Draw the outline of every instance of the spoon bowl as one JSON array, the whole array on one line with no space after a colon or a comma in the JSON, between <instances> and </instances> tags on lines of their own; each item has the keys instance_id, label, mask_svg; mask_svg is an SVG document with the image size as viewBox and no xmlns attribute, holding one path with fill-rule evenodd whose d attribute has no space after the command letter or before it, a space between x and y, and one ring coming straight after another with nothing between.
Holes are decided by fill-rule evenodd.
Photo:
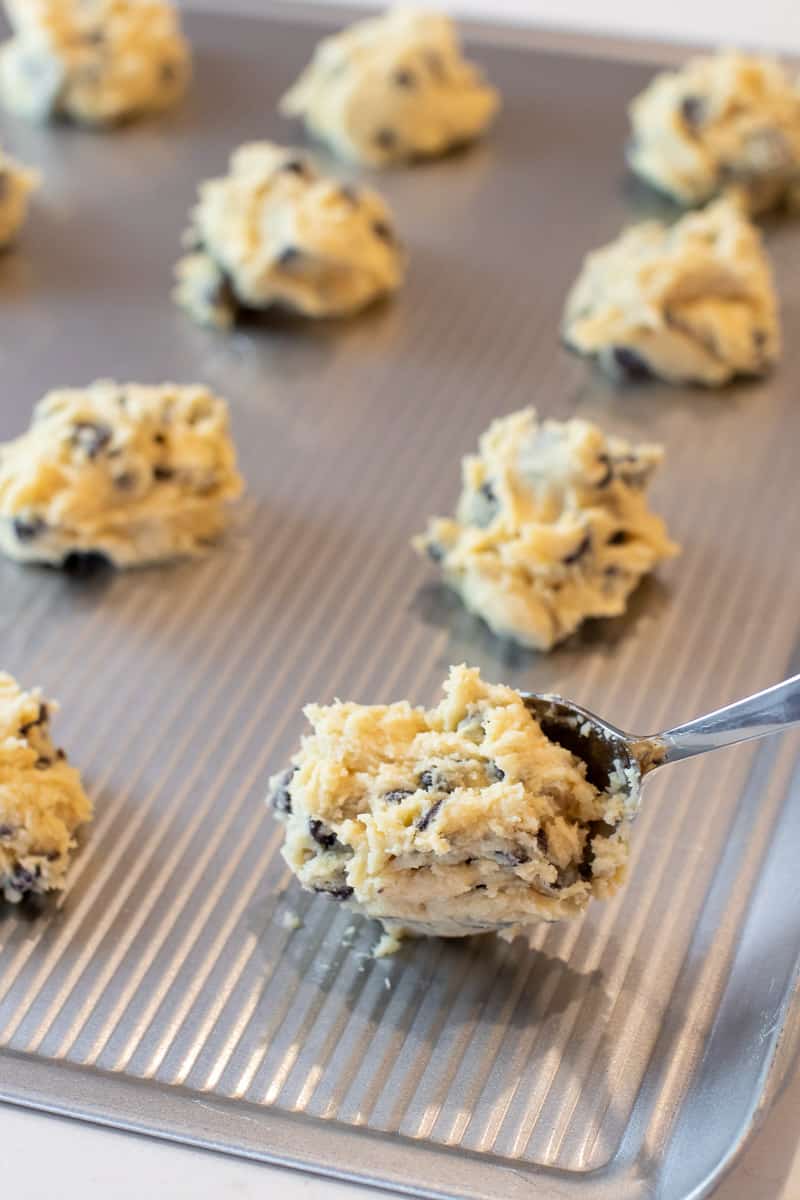
<instances>
[{"instance_id":1,"label":"spoon bowl","mask_svg":"<svg viewBox=\"0 0 800 1200\"><path fill-rule=\"evenodd\" d=\"M524 704L547 738L571 752L586 765L586 778L598 791L624 793L627 819L633 819L640 808L642 777L665 759L666 748L658 737L638 738L628 734L579 705L558 696L520 693Z\"/></svg>"}]
</instances>

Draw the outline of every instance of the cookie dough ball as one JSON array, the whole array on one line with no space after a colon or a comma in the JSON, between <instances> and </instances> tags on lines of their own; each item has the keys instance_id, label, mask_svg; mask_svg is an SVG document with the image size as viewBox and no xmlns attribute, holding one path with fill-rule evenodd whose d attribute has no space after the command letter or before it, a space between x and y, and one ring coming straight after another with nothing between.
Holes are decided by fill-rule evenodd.
<instances>
[{"instance_id":1,"label":"cookie dough ball","mask_svg":"<svg viewBox=\"0 0 800 1200\"><path fill-rule=\"evenodd\" d=\"M284 115L303 117L311 135L327 143L340 157L377 167L400 161L440 155L453 147L472 141L483 133L499 108L499 94L488 84L479 68L463 59L453 23L444 15L399 9L360 22L320 43L309 66L280 103Z\"/></svg>"},{"instance_id":2,"label":"cookie dough ball","mask_svg":"<svg viewBox=\"0 0 800 1200\"><path fill-rule=\"evenodd\" d=\"M54 747L49 730L50 717L57 707L52 701L44 702L39 691L23 692L10 675L0 671L0 895L10 902L18 902L25 896L63 888L77 829L92 817L92 806L83 789L78 771L67 763L65 752Z\"/></svg>"},{"instance_id":3,"label":"cookie dough ball","mask_svg":"<svg viewBox=\"0 0 800 1200\"><path fill-rule=\"evenodd\" d=\"M731 184L741 185L754 213L785 203L800 204L800 84L794 82L777 62L730 52L690 60L682 70L660 73L630 107L633 136L627 153L631 167L641 178L686 206L702 205Z\"/></svg>"},{"instance_id":4,"label":"cookie dough ball","mask_svg":"<svg viewBox=\"0 0 800 1200\"><path fill-rule=\"evenodd\" d=\"M509 936L531 923L573 917L583 911L592 897L609 897L624 878L628 853L628 800L621 777L609 792L601 792L587 780L585 763L547 738L514 690L482 681L478 669L452 667L440 705L428 711L402 702L380 707L338 702L328 707L311 705L304 709L313 731L305 737L290 769L270 781L273 811L287 828L283 856L303 886L380 920L388 932L453 937L494 930Z\"/></svg>"},{"instance_id":5,"label":"cookie dough ball","mask_svg":"<svg viewBox=\"0 0 800 1200\"><path fill-rule=\"evenodd\" d=\"M184 93L190 73L190 55L174 8L163 0L5 0L15 34L0 51L0 84L7 107L29 119L42 122L62 117L91 126L114 124L131 117L168 108Z\"/></svg>"},{"instance_id":6,"label":"cookie dough ball","mask_svg":"<svg viewBox=\"0 0 800 1200\"><path fill-rule=\"evenodd\" d=\"M0 150L0 251L12 243L26 219L30 194L38 185L38 174L23 167Z\"/></svg>"},{"instance_id":7,"label":"cookie dough ball","mask_svg":"<svg viewBox=\"0 0 800 1200\"><path fill-rule=\"evenodd\" d=\"M689 213L670 228L655 220L639 224L622 233L614 242L588 255L566 303L563 332L568 347L596 359L604 370L619 382L655 376L675 383L692 382L719 387L739 375L763 375L778 358L780 347L778 308L770 267L758 232L732 199L721 199L699 213Z\"/></svg>"},{"instance_id":8,"label":"cookie dough ball","mask_svg":"<svg viewBox=\"0 0 800 1200\"><path fill-rule=\"evenodd\" d=\"M198 322L225 328L233 323L239 309L265 309L276 306L311 317L332 317L352 314L399 287L404 273L404 255L393 229L392 213L373 189L352 187L321 176L299 152L266 142L243 145L231 156L229 175L204 183L184 241L189 252L177 265L175 300Z\"/></svg>"},{"instance_id":9,"label":"cookie dough ball","mask_svg":"<svg viewBox=\"0 0 800 1200\"><path fill-rule=\"evenodd\" d=\"M649 511L644 490L663 453L654 445L634 446L582 420L540 422L531 408L494 421L480 440L480 453L463 460L463 487L455 519L433 518L426 533L412 543L441 566L445 581L460 595L466 607L484 620L495 634L546 651L575 631L586 618L615 616L624 612L629 595L660 560L676 555L678 547L669 540L663 521Z\"/></svg>"},{"instance_id":10,"label":"cookie dough ball","mask_svg":"<svg viewBox=\"0 0 800 1200\"><path fill-rule=\"evenodd\" d=\"M242 485L228 428L228 406L202 386L147 386L100 381L85 389L52 391L38 404L30 430L15 441L0 446L0 550L16 560L60 565L98 555L121 568L201 553L222 533L226 523L226 503L240 495Z\"/></svg>"}]
</instances>

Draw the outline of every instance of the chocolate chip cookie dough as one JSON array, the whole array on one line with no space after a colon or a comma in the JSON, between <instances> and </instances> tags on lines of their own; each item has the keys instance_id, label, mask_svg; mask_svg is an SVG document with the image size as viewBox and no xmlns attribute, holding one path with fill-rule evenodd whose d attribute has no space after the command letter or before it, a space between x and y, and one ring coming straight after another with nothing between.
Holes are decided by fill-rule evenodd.
<instances>
[{"instance_id":1,"label":"chocolate chip cookie dough","mask_svg":"<svg viewBox=\"0 0 800 1200\"><path fill-rule=\"evenodd\" d=\"M496 635L545 651L574 632L585 619L623 614L629 595L658 562L677 553L678 548L668 537L663 521L649 510L644 492L663 454L656 445L633 445L618 437L604 435L597 427L583 420L539 422L533 408L496 420L481 438L479 455L465 457L462 468L463 486L455 519L433 518L425 534L414 539L413 545L440 565L446 582L458 593L468 609L482 618Z\"/></svg>"},{"instance_id":2,"label":"chocolate chip cookie dough","mask_svg":"<svg viewBox=\"0 0 800 1200\"><path fill-rule=\"evenodd\" d=\"M685 206L702 205L732 184L741 187L755 213L786 203L800 206L800 87L776 61L731 52L691 59L681 70L659 73L630 107L632 137L628 152L629 164L638 175Z\"/></svg>"},{"instance_id":3,"label":"chocolate chip cookie dough","mask_svg":"<svg viewBox=\"0 0 800 1200\"><path fill-rule=\"evenodd\" d=\"M87 388L49 392L38 405L29 431L14 441L0 446L0 550L19 561L63 565L76 557L99 555L121 568L202 553L225 528L227 502L237 498L243 488L228 427L227 404L200 386L147 386L100 381Z\"/></svg>"},{"instance_id":4,"label":"chocolate chip cookie dough","mask_svg":"<svg viewBox=\"0 0 800 1200\"><path fill-rule=\"evenodd\" d=\"M0 151L0 250L4 249L14 241L27 216L30 193L38 186L38 176L36 172L24 168L12 158Z\"/></svg>"},{"instance_id":5,"label":"chocolate chip cookie dough","mask_svg":"<svg viewBox=\"0 0 800 1200\"><path fill-rule=\"evenodd\" d=\"M588 255L566 302L562 333L568 346L583 354L593 356L608 374L620 381L656 376L675 383L693 382L720 387L738 375L762 375L772 366L780 352L778 306L770 268L759 233L733 199L723 198L701 212L687 214L671 227L650 220L624 231L614 242Z\"/></svg>"},{"instance_id":6,"label":"chocolate chip cookie dough","mask_svg":"<svg viewBox=\"0 0 800 1200\"><path fill-rule=\"evenodd\" d=\"M44 702L39 691L23 692L11 675L0 672L0 895L10 902L18 902L25 896L63 888L76 830L92 817L92 806L83 789L78 771L68 764L63 750L54 748L49 729L50 717L57 707L50 701Z\"/></svg>"},{"instance_id":7,"label":"chocolate chip cookie dough","mask_svg":"<svg viewBox=\"0 0 800 1200\"><path fill-rule=\"evenodd\" d=\"M282 855L303 886L380 920L389 933L454 937L494 929L509 937L533 922L575 917L595 897L609 897L624 879L628 852L628 795L622 775L603 793L587 781L585 763L547 738L514 690L485 682L477 669L452 667L440 705L427 711L404 701L380 707L338 702L330 706L309 705L304 711L312 727L289 769L271 781L271 804L287 831Z\"/></svg>"},{"instance_id":8,"label":"chocolate chip cookie dough","mask_svg":"<svg viewBox=\"0 0 800 1200\"><path fill-rule=\"evenodd\" d=\"M339 156L377 168L398 161L441 155L452 147L472 141L483 133L499 108L499 94L487 83L480 69L463 58L452 22L444 15L398 8L378 17L363 20L320 43L309 66L280 103L284 115L303 117L310 135L328 144Z\"/></svg>"},{"instance_id":9,"label":"chocolate chip cookie dough","mask_svg":"<svg viewBox=\"0 0 800 1200\"><path fill-rule=\"evenodd\" d=\"M275 306L310 317L348 316L398 288L404 274L404 255L394 231L391 212L375 190L347 185L321 176L302 154L264 141L241 146L231 157L229 175L202 183L200 197L184 239L188 252L177 264L174 300L200 323L226 328L234 322L240 309L266 309Z\"/></svg>"},{"instance_id":10,"label":"chocolate chip cookie dough","mask_svg":"<svg viewBox=\"0 0 800 1200\"><path fill-rule=\"evenodd\" d=\"M6 106L26 118L42 122L62 117L91 126L109 125L139 115L168 108L184 93L190 73L190 53L173 6L163 0L4 0L15 34L0 50L0 85Z\"/></svg>"}]
</instances>

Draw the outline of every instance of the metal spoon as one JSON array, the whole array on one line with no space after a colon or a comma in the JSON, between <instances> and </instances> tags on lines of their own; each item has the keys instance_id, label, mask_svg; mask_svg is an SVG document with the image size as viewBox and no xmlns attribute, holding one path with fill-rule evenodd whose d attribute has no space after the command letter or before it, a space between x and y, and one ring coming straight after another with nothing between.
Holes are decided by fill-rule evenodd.
<instances>
[{"instance_id":1,"label":"metal spoon","mask_svg":"<svg viewBox=\"0 0 800 1200\"><path fill-rule=\"evenodd\" d=\"M621 773L628 785L626 807L632 817L638 811L642 778L660 766L742 742L775 734L800 723L800 674L784 682L660 734L637 736L624 732L578 705L557 696L521 693L522 699L549 739L567 748L587 764L587 777L601 792L610 789L613 776L618 786Z\"/></svg>"}]
</instances>

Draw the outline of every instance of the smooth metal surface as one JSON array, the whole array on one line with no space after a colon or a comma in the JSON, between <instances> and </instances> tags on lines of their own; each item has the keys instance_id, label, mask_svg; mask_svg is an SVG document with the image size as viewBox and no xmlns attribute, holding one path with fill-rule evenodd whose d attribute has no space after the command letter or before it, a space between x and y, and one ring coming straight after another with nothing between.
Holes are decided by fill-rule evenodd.
<instances>
[{"instance_id":1,"label":"smooth metal surface","mask_svg":"<svg viewBox=\"0 0 800 1200\"><path fill-rule=\"evenodd\" d=\"M193 327L168 301L171 267L197 180L222 169L230 148L249 137L288 137L274 102L308 56L316 29L205 14L187 21L197 49L197 83L185 110L111 136L29 128L3 117L4 143L43 170L47 183L20 248L0 263L4 379L0 439L20 431L45 388L109 375L146 381L201 378L229 397L249 490L234 535L208 562L83 581L0 563L1 664L62 700L57 732L85 773L98 813L61 902L37 915L5 910L0 928L0 1096L21 1103L433 1196L681 1199L705 1194L741 1145L784 1072L800 948L800 787L796 735L697 761L652 782L627 891L576 924L541 928L529 942L414 943L390 961L368 958L377 930L294 888L277 853L279 835L262 802L268 774L291 753L303 728L300 705L311 699L434 700L448 664L466 660L522 690L566 693L625 728L662 728L797 670L800 508L797 497L799 341L791 336L774 378L718 394L655 386L618 392L557 344L558 313L583 253L660 203L623 182L624 103L648 79L648 68L486 46L480 54L505 96L505 111L489 143L439 164L380 176L410 250L410 280L398 299L353 322L308 327L287 320L222 336ZM685 553L638 592L625 619L594 624L547 658L501 646L458 606L406 547L429 513L449 511L458 491L458 461L492 417L532 402L548 417L580 413L628 436L664 441L668 458L652 495ZM786 223L767 231L789 322L800 301L800 227Z\"/></svg>"}]
</instances>

